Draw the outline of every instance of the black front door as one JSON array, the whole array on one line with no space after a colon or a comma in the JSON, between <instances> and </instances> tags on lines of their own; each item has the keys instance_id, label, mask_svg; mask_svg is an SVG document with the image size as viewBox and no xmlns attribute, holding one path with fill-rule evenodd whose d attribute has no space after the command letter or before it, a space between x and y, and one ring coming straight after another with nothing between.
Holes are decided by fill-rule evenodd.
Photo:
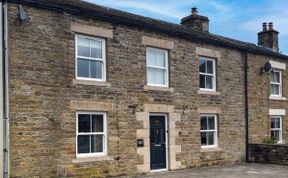
<instances>
[{"instance_id":1,"label":"black front door","mask_svg":"<svg viewBox=\"0 0 288 178\"><path fill-rule=\"evenodd\" d=\"M150 116L150 169L152 170L161 169L165 169L166 167L166 131L165 127L166 123L165 116Z\"/></svg>"}]
</instances>

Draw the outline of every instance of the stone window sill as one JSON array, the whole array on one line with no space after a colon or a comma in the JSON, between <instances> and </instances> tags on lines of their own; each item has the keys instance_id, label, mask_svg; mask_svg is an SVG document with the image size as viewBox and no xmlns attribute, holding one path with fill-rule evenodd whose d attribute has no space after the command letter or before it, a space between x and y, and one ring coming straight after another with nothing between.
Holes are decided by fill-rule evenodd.
<instances>
[{"instance_id":1,"label":"stone window sill","mask_svg":"<svg viewBox=\"0 0 288 178\"><path fill-rule=\"evenodd\" d=\"M201 90L196 91L199 93L197 94L210 95L221 95L221 93L216 91L209 91Z\"/></svg>"},{"instance_id":2,"label":"stone window sill","mask_svg":"<svg viewBox=\"0 0 288 178\"><path fill-rule=\"evenodd\" d=\"M269 99L272 100L277 100L286 101L286 97L280 97L270 96Z\"/></svg>"},{"instance_id":3,"label":"stone window sill","mask_svg":"<svg viewBox=\"0 0 288 178\"><path fill-rule=\"evenodd\" d=\"M206 147L201 147L200 153L201 152L215 152L220 151L222 150L218 147L212 147L204 148Z\"/></svg>"},{"instance_id":4,"label":"stone window sill","mask_svg":"<svg viewBox=\"0 0 288 178\"><path fill-rule=\"evenodd\" d=\"M111 83L99 81L95 81L83 80L78 80L74 79L73 82L74 85L86 85L97 86L106 87L110 87L111 85Z\"/></svg>"},{"instance_id":5,"label":"stone window sill","mask_svg":"<svg viewBox=\"0 0 288 178\"><path fill-rule=\"evenodd\" d=\"M72 160L72 163L81 163L92 162L107 161L112 161L113 159L112 157L108 156L104 155L106 156L91 157L89 157L77 158Z\"/></svg>"},{"instance_id":6,"label":"stone window sill","mask_svg":"<svg viewBox=\"0 0 288 178\"><path fill-rule=\"evenodd\" d=\"M151 86L145 85L144 88L144 90L149 91L149 90L156 91L163 91L174 92L174 88L165 87Z\"/></svg>"}]
</instances>

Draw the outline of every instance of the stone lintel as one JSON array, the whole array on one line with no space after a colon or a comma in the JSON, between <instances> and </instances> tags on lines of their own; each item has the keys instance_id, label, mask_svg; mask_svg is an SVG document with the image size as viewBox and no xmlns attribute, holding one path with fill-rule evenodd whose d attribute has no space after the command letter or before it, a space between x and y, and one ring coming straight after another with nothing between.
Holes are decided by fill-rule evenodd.
<instances>
[{"instance_id":1,"label":"stone lintel","mask_svg":"<svg viewBox=\"0 0 288 178\"><path fill-rule=\"evenodd\" d=\"M269 61L271 64L272 68L283 70L286 70L286 63L284 63L276 61L271 60Z\"/></svg>"},{"instance_id":2,"label":"stone lintel","mask_svg":"<svg viewBox=\"0 0 288 178\"><path fill-rule=\"evenodd\" d=\"M286 115L286 110L284 109L269 109L269 115L273 115L271 116L275 115L282 116L282 115Z\"/></svg>"},{"instance_id":3,"label":"stone lintel","mask_svg":"<svg viewBox=\"0 0 288 178\"><path fill-rule=\"evenodd\" d=\"M206 106L204 107L198 107L197 110L199 114L222 114L222 112L221 108L217 107L212 107Z\"/></svg>"},{"instance_id":4,"label":"stone lintel","mask_svg":"<svg viewBox=\"0 0 288 178\"><path fill-rule=\"evenodd\" d=\"M144 104L144 111L147 112L163 113L173 113L175 110L174 105L170 105L158 104Z\"/></svg>"},{"instance_id":5,"label":"stone lintel","mask_svg":"<svg viewBox=\"0 0 288 178\"><path fill-rule=\"evenodd\" d=\"M72 100L71 102L70 100L70 109L80 111L112 111L112 103L105 102L101 102L89 101Z\"/></svg>"},{"instance_id":6,"label":"stone lintel","mask_svg":"<svg viewBox=\"0 0 288 178\"><path fill-rule=\"evenodd\" d=\"M200 56L207 57L215 58L216 59L220 59L220 51L210 49L198 47L196 47L196 54Z\"/></svg>"},{"instance_id":7,"label":"stone lintel","mask_svg":"<svg viewBox=\"0 0 288 178\"><path fill-rule=\"evenodd\" d=\"M173 49L174 47L174 42L166 40L159 39L151 37L145 36L143 36L142 39L142 44L150 46L155 47L166 49Z\"/></svg>"},{"instance_id":8,"label":"stone lintel","mask_svg":"<svg viewBox=\"0 0 288 178\"><path fill-rule=\"evenodd\" d=\"M77 33L99 37L109 38L113 38L113 31L105 28L95 27L96 26L91 26L75 23L71 23L71 31L73 31Z\"/></svg>"}]
</instances>

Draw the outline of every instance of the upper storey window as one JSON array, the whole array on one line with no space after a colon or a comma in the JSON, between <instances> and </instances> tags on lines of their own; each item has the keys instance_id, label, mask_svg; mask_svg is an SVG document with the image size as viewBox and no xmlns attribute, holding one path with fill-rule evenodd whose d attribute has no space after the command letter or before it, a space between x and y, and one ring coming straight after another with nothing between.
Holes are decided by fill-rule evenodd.
<instances>
[{"instance_id":1,"label":"upper storey window","mask_svg":"<svg viewBox=\"0 0 288 178\"><path fill-rule=\"evenodd\" d=\"M85 80L106 81L106 64L105 43L105 39L77 35L76 38L76 78L78 79Z\"/></svg>"},{"instance_id":2,"label":"upper storey window","mask_svg":"<svg viewBox=\"0 0 288 178\"><path fill-rule=\"evenodd\" d=\"M199 66L199 71L200 85L200 89L203 90L212 91L216 91L216 74L215 59L208 58L204 57L200 57Z\"/></svg>"},{"instance_id":3,"label":"upper storey window","mask_svg":"<svg viewBox=\"0 0 288 178\"><path fill-rule=\"evenodd\" d=\"M147 73L147 85L153 86L168 87L168 52L169 51L155 48L149 48L151 47L147 48Z\"/></svg>"},{"instance_id":4,"label":"upper storey window","mask_svg":"<svg viewBox=\"0 0 288 178\"><path fill-rule=\"evenodd\" d=\"M271 73L270 84L270 94L271 96L280 97L282 96L282 71L280 70L273 69Z\"/></svg>"}]
</instances>

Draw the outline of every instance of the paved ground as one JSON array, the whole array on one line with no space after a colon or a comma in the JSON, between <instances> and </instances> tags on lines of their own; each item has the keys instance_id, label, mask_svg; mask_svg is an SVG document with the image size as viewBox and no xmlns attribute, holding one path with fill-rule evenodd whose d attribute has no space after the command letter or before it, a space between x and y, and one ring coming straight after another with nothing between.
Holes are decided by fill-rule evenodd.
<instances>
[{"instance_id":1,"label":"paved ground","mask_svg":"<svg viewBox=\"0 0 288 178\"><path fill-rule=\"evenodd\" d=\"M221 166L214 167L202 168L198 168L176 171L162 172L154 173L149 174L151 175L143 176L139 176L139 178L259 178L288 178L288 166L266 164L244 163L243 164L239 164L226 166L219 167Z\"/></svg>"}]
</instances>

